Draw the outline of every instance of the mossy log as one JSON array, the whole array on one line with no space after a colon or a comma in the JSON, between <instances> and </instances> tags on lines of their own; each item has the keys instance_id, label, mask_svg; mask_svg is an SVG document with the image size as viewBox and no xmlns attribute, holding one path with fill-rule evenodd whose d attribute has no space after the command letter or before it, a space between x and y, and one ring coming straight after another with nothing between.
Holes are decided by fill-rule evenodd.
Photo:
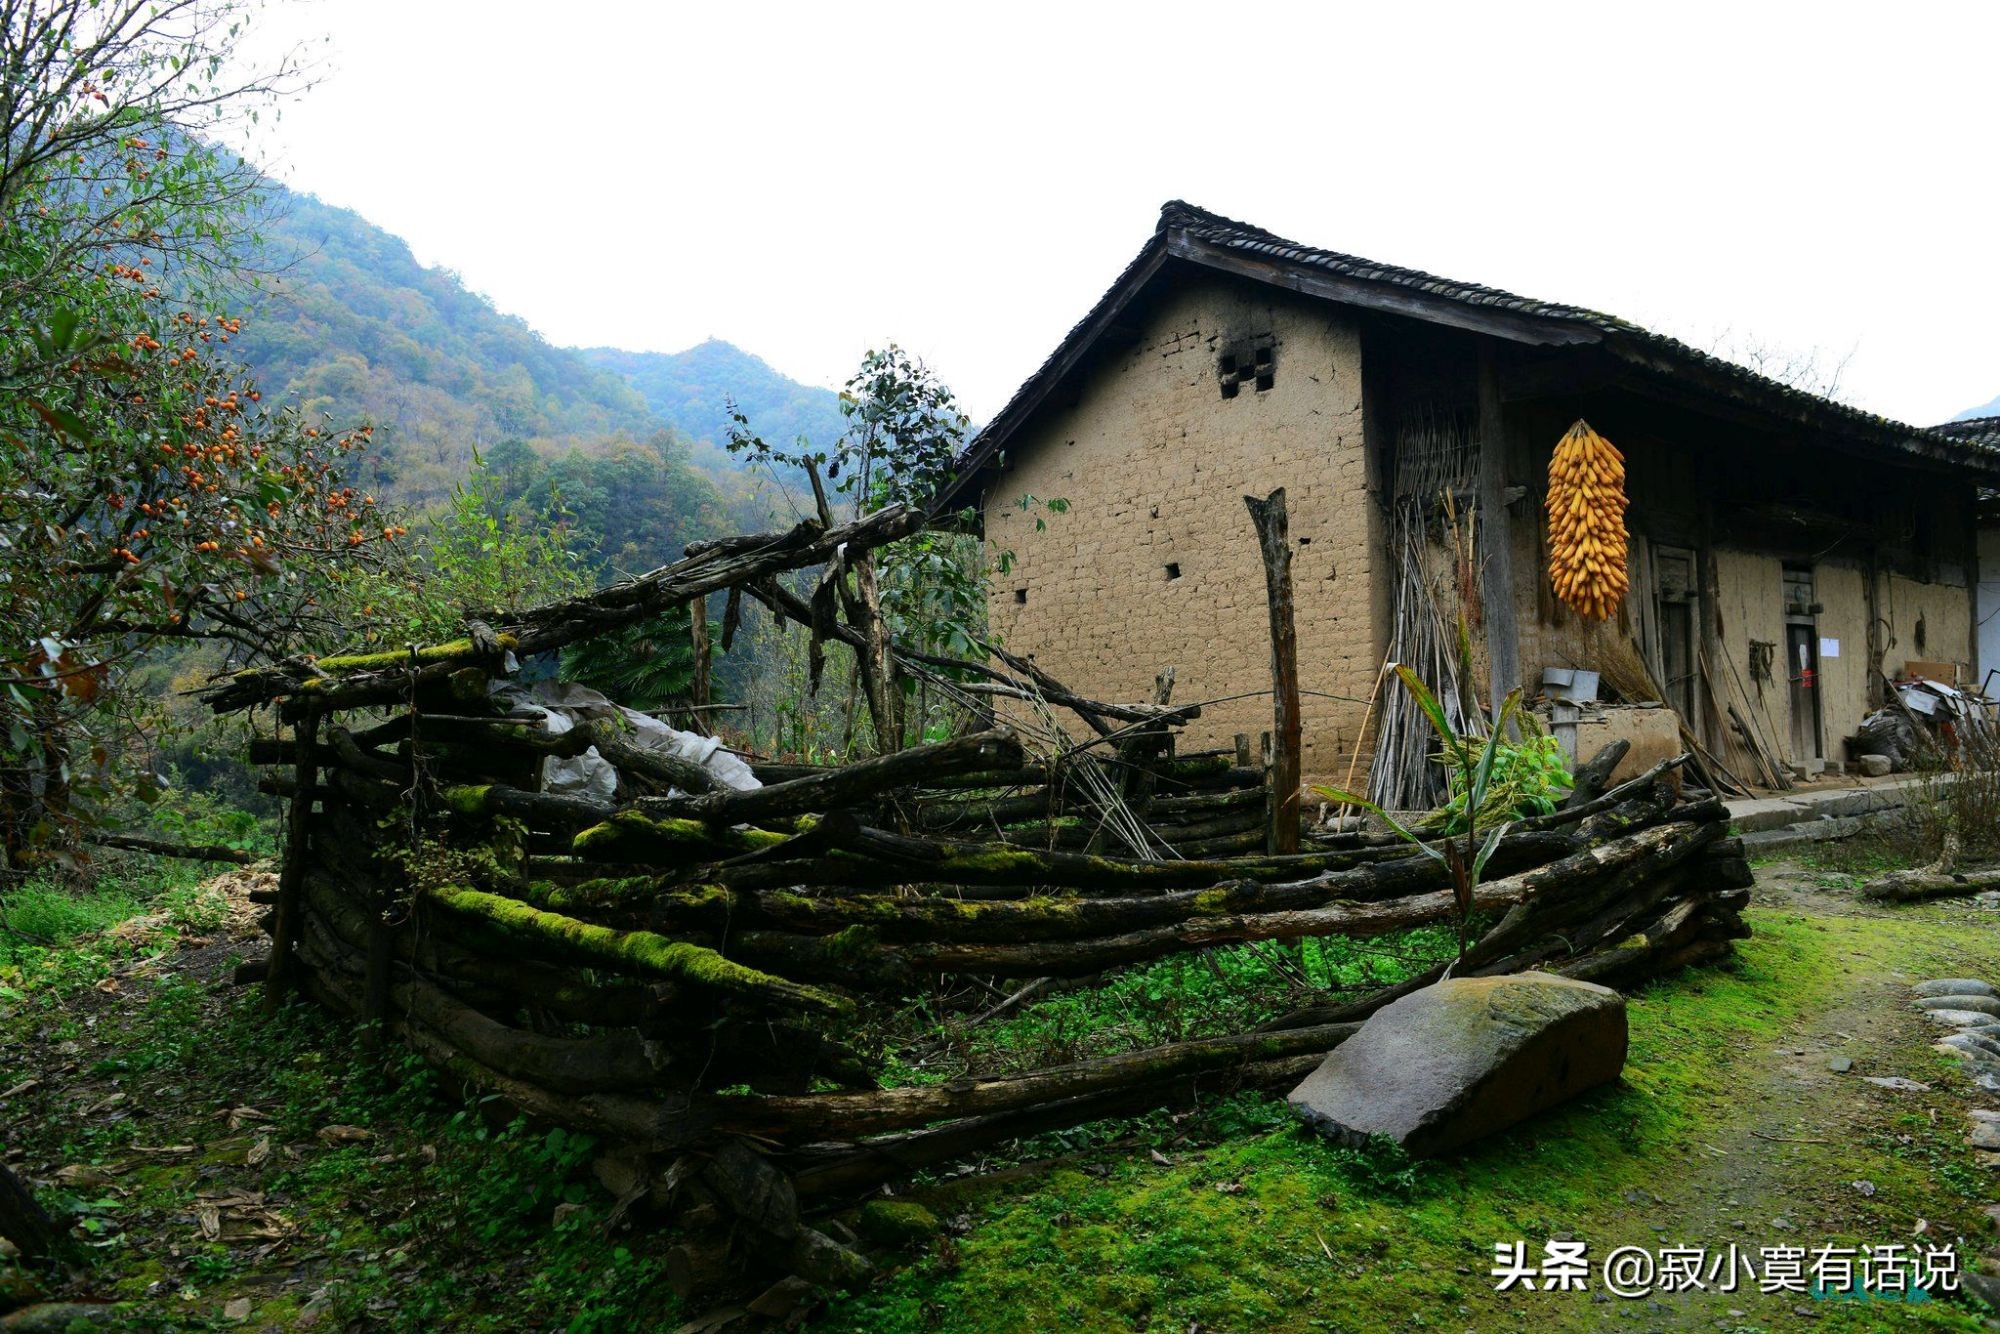
<instances>
[{"instance_id":1,"label":"mossy log","mask_svg":"<svg viewBox=\"0 0 2000 1334\"><path fill-rule=\"evenodd\" d=\"M1085 927L1072 937L1042 940L955 941L933 936L904 943L887 943L865 923L832 936L815 938L744 928L731 937L731 954L790 975L837 981L853 986L881 985L937 972L994 976L1074 976L1188 950L1250 941L1332 935L1365 938L1450 919L1455 911L1451 890L1442 890L1373 901L1329 901L1317 906L1259 911L1206 911L1212 901L1199 896L1175 898L1180 920L1093 937ZM1480 886L1473 899L1475 911L1493 911L1520 903L1564 899L1633 866L1663 866L1692 853L1721 832L1713 823L1670 822L1585 848L1559 860ZM1020 920L1058 920L1067 907L1059 903L1018 913ZM967 918L978 922L980 912L1004 905L979 905ZM1210 893L1256 893L1248 887Z\"/></svg>"},{"instance_id":2,"label":"mossy log","mask_svg":"<svg viewBox=\"0 0 2000 1334\"><path fill-rule=\"evenodd\" d=\"M678 1015L676 986L670 982L628 982L593 977L586 970L537 959L483 953L471 948L467 932L456 932L447 940L434 933L400 933L395 941L399 957L431 975L473 993L507 997L509 1011L523 1007L539 1009L560 1020L597 1025L650 1027ZM365 955L370 929L367 910L342 886L316 871L307 873L304 885L307 906L333 936L358 955Z\"/></svg>"},{"instance_id":3,"label":"mossy log","mask_svg":"<svg viewBox=\"0 0 2000 1334\"><path fill-rule=\"evenodd\" d=\"M659 977L772 1008L841 1013L852 1007L845 999L813 987L796 984L729 960L709 948L645 931L622 932L535 908L520 901L477 890L446 887L429 891L424 900L454 914L472 919L534 951L547 950L624 972Z\"/></svg>"},{"instance_id":4,"label":"mossy log","mask_svg":"<svg viewBox=\"0 0 2000 1334\"><path fill-rule=\"evenodd\" d=\"M962 1158L1002 1143L1111 1117L1191 1104L1199 1095L1249 1088L1281 1088L1297 1082L1324 1061L1325 1052L1311 1046L1302 1053L1130 1088L1115 1088L1078 1097L1060 1098L1025 1108L959 1119L917 1130L894 1132L848 1142L816 1143L787 1155L799 1197L851 1196L888 1180L903 1178L936 1164Z\"/></svg>"},{"instance_id":5,"label":"mossy log","mask_svg":"<svg viewBox=\"0 0 2000 1334\"><path fill-rule=\"evenodd\" d=\"M712 825L701 820L660 815L644 810L627 809L614 812L607 819L575 834L571 851L585 859L619 862L660 862L671 866L718 860L744 853L765 850L785 844L796 832Z\"/></svg>"},{"instance_id":6,"label":"mossy log","mask_svg":"<svg viewBox=\"0 0 2000 1334\"><path fill-rule=\"evenodd\" d=\"M1082 1061L1009 1076L957 1079L938 1084L865 1092L825 1093L796 1098L722 1097L718 1102L718 1115L734 1130L780 1134L807 1131L818 1137L852 1136L911 1128L944 1119L1000 1113L1116 1089L1154 1088L1191 1075L1231 1070L1261 1062L1300 1056L1322 1056L1357 1031L1359 1024L1332 1024L1279 1032L1199 1039L1137 1052Z\"/></svg>"},{"instance_id":7,"label":"mossy log","mask_svg":"<svg viewBox=\"0 0 2000 1334\"><path fill-rule=\"evenodd\" d=\"M682 885L657 875L605 878L563 886L540 883L522 891L526 900L555 911L644 917L656 928L764 928L807 935L828 935L861 926L888 940L1004 941L1066 939L1111 934L1222 913L1317 907L1335 901L1381 901L1446 886L1449 871L1428 856L1407 854L1399 859L1348 867L1303 880L1277 883L1239 878L1199 889L1103 898L1047 893L1000 899L965 898L947 889L925 894L877 894L802 890L744 890L720 884ZM1579 849L1573 836L1542 833L1504 841L1490 865L1496 875L1543 865Z\"/></svg>"},{"instance_id":8,"label":"mossy log","mask_svg":"<svg viewBox=\"0 0 2000 1334\"><path fill-rule=\"evenodd\" d=\"M755 534L688 546L685 559L583 596L549 604L521 614L491 636L481 635L418 649L415 676L423 679L511 651L525 658L653 616L698 597L784 571L822 564L844 548L852 556L907 536L921 528L927 516L920 510L894 504L834 529L810 519L783 533ZM237 673L202 694L214 711L228 712L307 692L325 708L348 708L403 699L411 687L410 653L398 650L311 662L297 660Z\"/></svg>"},{"instance_id":9,"label":"mossy log","mask_svg":"<svg viewBox=\"0 0 2000 1334\"><path fill-rule=\"evenodd\" d=\"M620 1092L560 1094L486 1066L415 1017L391 1012L386 1026L427 1060L470 1089L499 1096L529 1116L649 1151L670 1152L684 1149L716 1134L712 1100L701 1097L646 1098ZM358 1016L365 1010L361 979L345 972L331 960L317 959L318 965L301 978L313 998L335 1012Z\"/></svg>"},{"instance_id":10,"label":"mossy log","mask_svg":"<svg viewBox=\"0 0 2000 1334\"><path fill-rule=\"evenodd\" d=\"M629 1029L599 1030L587 1036L549 1036L503 1023L401 966L389 986L390 1014L421 1021L451 1046L501 1074L562 1094L621 1092L662 1093L692 1089L699 1067L676 1061L668 1048ZM314 956L353 977L366 978L366 957L336 941L330 933L315 940ZM309 931L323 930L316 917L311 920Z\"/></svg>"}]
</instances>

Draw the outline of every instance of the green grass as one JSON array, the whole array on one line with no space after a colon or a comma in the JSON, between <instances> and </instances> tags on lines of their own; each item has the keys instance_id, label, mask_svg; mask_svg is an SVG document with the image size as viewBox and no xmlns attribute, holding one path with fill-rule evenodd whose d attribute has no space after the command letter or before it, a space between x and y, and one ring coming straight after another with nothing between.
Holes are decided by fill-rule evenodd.
<instances>
[{"instance_id":1,"label":"green grass","mask_svg":"<svg viewBox=\"0 0 2000 1334\"><path fill-rule=\"evenodd\" d=\"M1854 959L1892 959L1904 966L1964 966L1967 956L1959 931L1926 920L1826 919L1762 912L1735 968L1687 976L1632 999L1632 1048L1625 1079L1446 1163L1420 1163L1341 1148L1296 1128L1278 1101L1245 1095L1224 1107L1230 1123L1196 1128L1214 1141L1191 1152L1177 1140L1187 1129L1157 1117L1149 1127L1166 1167L1137 1145L1109 1160L1102 1176L1066 1164L1021 1186L962 1202L974 1219L969 1233L875 1290L838 1306L828 1327L854 1330L1163 1329L1373 1330L1437 1324L1457 1328L1521 1316L1560 1329L1598 1327L1602 1310L1576 1294L1494 1294L1488 1276L1495 1242L1575 1234L1601 1256L1616 1244L1655 1244L1653 1194L1713 1168L1704 1146L1744 1116L1740 1075L1744 1053L1766 1049L1832 993ZM1899 1201L1923 1200L1933 1222L1979 1227L1968 1152L1920 1115L1919 1124L1830 1152L1819 1168L1834 1180L1873 1179L1880 1203L1864 1202L1866 1241L1904 1240L1912 1224ZM1883 1318L1934 1328L1971 1327L1963 1310L1935 1303L1893 1310L1828 1307L1818 1328L1876 1328ZM1777 1243L1778 1236L1729 1234L1674 1239L1692 1244ZM1982 941L1979 962L1991 968L2000 949Z\"/></svg>"},{"instance_id":2,"label":"green grass","mask_svg":"<svg viewBox=\"0 0 2000 1334\"><path fill-rule=\"evenodd\" d=\"M1297 1129L1279 1099L1218 1089L1199 1110L1101 1122L1024 1142L984 1166L1014 1168L980 1179L921 1178L903 1192L952 1222L946 1236L906 1251L907 1267L829 1309L815 1326L839 1330L1372 1330L1603 1326L1606 1310L1578 1294L1495 1294L1488 1275L1495 1241L1582 1237L1599 1257L1618 1244L1906 1240L1919 1213L1938 1236L1983 1236L1991 1179L1963 1147L1955 1097L1917 1094L1848 1133L1796 1132L1831 1142L1759 1149L1841 1192L1831 1234L1780 1238L1746 1202L1751 1230L1731 1232L1720 1201L1688 1214L1689 1183L1732 1179L1714 1146L1755 1144L1746 1127L1787 1132L1816 1109L1755 1100L1746 1080L1757 1056L1801 1039L1853 986L1852 972L2000 972L2000 943L1936 907L1875 917L1821 917L1760 909L1735 965L1682 976L1631 998L1632 1046L1625 1079L1443 1163L1343 1148ZM0 1049L28 1054L37 1073L77 1058L82 1068L3 1114L30 1161L115 1169L114 1185L56 1193L98 1242L94 1291L127 1302L136 1328L218 1328L221 1304L238 1293L253 1297L252 1328L318 1314L324 1327L610 1330L672 1326L689 1315L664 1289L669 1230L611 1224L611 1203L588 1171L597 1147L588 1137L528 1126L489 1101L466 1104L407 1052L370 1056L353 1030L302 1004L266 1019L253 992L212 993L205 978L169 971L107 997L93 985L134 951L89 936L90 925L135 904L195 930L202 903L126 887L94 903L33 894L8 900L59 945L0 967ZM986 1032L963 1062L1022 1063L1228 1030L1292 997L1289 953L1233 950L1119 971L1098 991L1054 996ZM200 1241L190 1221L200 1190L262 1189L297 1230L269 1261L239 1245ZM1315 983L1380 984L1417 969L1452 943L1436 936L1308 948L1302 966ZM1814 1329L1973 1328L1965 1307L1821 1303ZM1751 1295L1742 1329L1795 1327L1787 1305ZM90 1112L114 1089L149 1109L141 1121ZM330 1147L317 1132L330 1124L366 1126L372 1139ZM1936 1078L1944 1065L1919 1044L1901 1073ZM1695 1217L1699 1235L1660 1237L1651 1228L1664 1217ZM134 1144L193 1144L186 1156L145 1157ZM221 1112L246 1104L262 1116L233 1127ZM1878 1193L1864 1200L1843 1185L1865 1177ZM1640 1308L1631 1328L1671 1324ZM245 1156L262 1139L272 1151L254 1168Z\"/></svg>"}]
</instances>

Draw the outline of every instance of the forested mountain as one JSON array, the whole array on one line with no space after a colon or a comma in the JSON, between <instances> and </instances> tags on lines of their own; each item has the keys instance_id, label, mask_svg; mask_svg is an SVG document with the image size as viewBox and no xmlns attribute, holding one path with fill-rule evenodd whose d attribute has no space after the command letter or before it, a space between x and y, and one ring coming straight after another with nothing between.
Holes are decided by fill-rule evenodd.
<instances>
[{"instance_id":1,"label":"forested mountain","mask_svg":"<svg viewBox=\"0 0 2000 1334\"><path fill-rule=\"evenodd\" d=\"M372 481L410 499L434 499L463 477L473 452L512 437L548 447L606 436L646 436L660 426L636 390L572 352L549 344L518 318L500 313L447 270L422 267L404 242L354 214L306 196L279 191L263 224L261 289L251 294L235 350L257 374L268 393L298 398L307 410L374 424L381 440Z\"/></svg>"},{"instance_id":2,"label":"forested mountain","mask_svg":"<svg viewBox=\"0 0 2000 1334\"><path fill-rule=\"evenodd\" d=\"M728 404L733 401L748 418L753 430L774 445L789 446L802 434L818 445L828 445L845 427L836 391L803 384L784 376L759 357L713 337L680 353L633 352L612 348L583 348L583 355L596 365L617 375L638 391L654 414L700 440L725 442L731 423Z\"/></svg>"},{"instance_id":3,"label":"forested mountain","mask_svg":"<svg viewBox=\"0 0 2000 1334\"><path fill-rule=\"evenodd\" d=\"M419 510L439 504L485 458L506 500L569 516L606 567L629 570L671 559L688 540L762 520L759 481L734 466L725 451L728 401L737 401L766 438L787 444L802 431L817 440L837 435L842 425L836 393L791 381L751 354L715 339L676 355L552 346L518 317L502 313L448 269L421 266L405 242L346 209L275 186L260 222L260 259L239 310L246 317L232 347L271 398L292 400L340 425L369 423L377 432L354 480L385 498Z\"/></svg>"}]
</instances>

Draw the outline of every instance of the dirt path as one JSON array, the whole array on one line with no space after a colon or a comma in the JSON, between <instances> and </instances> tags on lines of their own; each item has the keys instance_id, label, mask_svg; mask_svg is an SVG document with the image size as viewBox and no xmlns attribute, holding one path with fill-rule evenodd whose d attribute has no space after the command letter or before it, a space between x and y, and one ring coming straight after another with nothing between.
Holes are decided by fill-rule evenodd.
<instances>
[{"instance_id":1,"label":"dirt path","mask_svg":"<svg viewBox=\"0 0 2000 1334\"><path fill-rule=\"evenodd\" d=\"M2000 1176L1975 1177L1934 1160L1951 1132L1965 1130L1967 1109L1994 1105L1934 1052L1935 1030L1910 1008L1912 984L1949 971L1999 981L1994 914L1962 904L1938 904L1929 915L1964 932L1968 945L1949 970L1935 954L1912 955L1898 938L1860 934L1837 962L1837 981L1813 1007L1782 1027L1774 1041L1747 1052L1732 1074L1737 1115L1715 1128L1696 1169L1663 1183L1652 1206L1659 1243L1705 1247L1711 1257L1735 1244L1749 1257L1770 1246L1930 1244L1961 1240L1966 1188L2000 1200ZM1622 1309L1621 1314L1658 1328L1820 1328L1830 1314L1872 1329L1914 1313L1851 1301L1834 1304L1795 1293L1766 1294L1739 1275L1737 1291L1696 1290ZM1759 907L1796 914L1809 923L1878 923L1887 928L1907 919L1908 911L1859 899L1855 874L1787 861L1760 867L1754 901ZM1966 1267L1994 1251L1992 1227L1963 1235ZM1891 1088L1867 1082L1870 1077L1912 1079L1929 1090ZM1920 1169L1888 1175L1879 1170L1884 1150L1892 1162ZM1955 1191L1937 1193L1939 1168Z\"/></svg>"}]
</instances>

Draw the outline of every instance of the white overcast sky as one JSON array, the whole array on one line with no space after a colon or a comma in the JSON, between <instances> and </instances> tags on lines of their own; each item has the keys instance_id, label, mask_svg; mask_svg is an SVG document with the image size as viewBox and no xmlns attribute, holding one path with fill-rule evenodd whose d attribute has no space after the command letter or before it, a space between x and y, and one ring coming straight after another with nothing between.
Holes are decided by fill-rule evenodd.
<instances>
[{"instance_id":1,"label":"white overcast sky","mask_svg":"<svg viewBox=\"0 0 2000 1334\"><path fill-rule=\"evenodd\" d=\"M797 379L837 385L867 348L892 339L930 360L980 419L997 409L1146 240L1162 202L1176 196L1311 244L1609 311L1710 348L1721 338L1846 364L1842 396L1891 417L1928 424L2000 395L2000 232L1994 221L1999 5L1675 4L1105 4L620 3L610 0L321 0L277 5L265 33L327 38L324 79L263 136L261 152L281 179L383 225L558 343L673 351L714 335L754 351Z\"/></svg>"}]
</instances>

